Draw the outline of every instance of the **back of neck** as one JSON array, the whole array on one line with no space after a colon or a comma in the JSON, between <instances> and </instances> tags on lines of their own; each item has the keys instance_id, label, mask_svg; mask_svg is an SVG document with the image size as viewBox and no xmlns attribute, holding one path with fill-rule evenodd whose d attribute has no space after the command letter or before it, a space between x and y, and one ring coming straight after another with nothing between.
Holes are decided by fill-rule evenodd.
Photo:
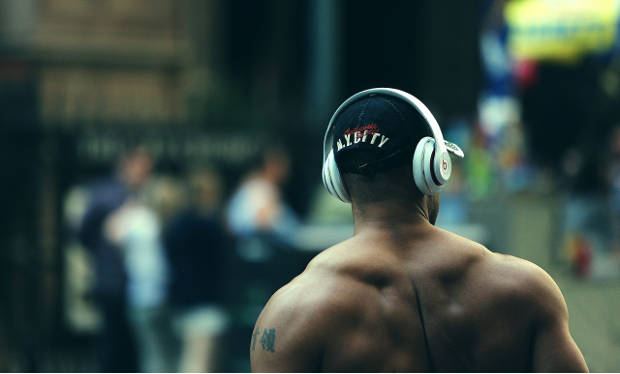
<instances>
[{"instance_id":1,"label":"back of neck","mask_svg":"<svg viewBox=\"0 0 620 374\"><path fill-rule=\"evenodd\" d=\"M409 231L426 228L432 226L429 221L428 212L424 208L420 202L406 202L395 200L388 201L366 202L362 204L357 204L354 199L353 204L354 225L356 234L366 231L379 231L392 232L405 230Z\"/></svg>"}]
</instances>

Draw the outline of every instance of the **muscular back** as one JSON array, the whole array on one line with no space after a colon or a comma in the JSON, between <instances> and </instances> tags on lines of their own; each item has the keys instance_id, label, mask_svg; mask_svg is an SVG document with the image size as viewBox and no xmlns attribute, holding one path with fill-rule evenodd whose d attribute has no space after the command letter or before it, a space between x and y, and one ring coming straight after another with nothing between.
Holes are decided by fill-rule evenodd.
<instances>
[{"instance_id":1,"label":"muscular back","mask_svg":"<svg viewBox=\"0 0 620 374\"><path fill-rule=\"evenodd\" d=\"M323 252L314 259L303 273L281 289L271 298L257 321L250 348L253 371L519 371L543 370L584 371L588 369L567 330L565 305L557 287L544 271L532 264L512 257L494 254L478 244L431 226L403 234L377 230L360 234Z\"/></svg>"}]
</instances>

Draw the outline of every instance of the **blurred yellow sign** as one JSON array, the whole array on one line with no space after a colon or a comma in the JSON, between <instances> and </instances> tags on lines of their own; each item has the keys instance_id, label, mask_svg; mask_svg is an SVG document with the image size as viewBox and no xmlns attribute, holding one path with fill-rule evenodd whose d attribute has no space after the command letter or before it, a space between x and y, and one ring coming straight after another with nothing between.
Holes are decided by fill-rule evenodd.
<instances>
[{"instance_id":1,"label":"blurred yellow sign","mask_svg":"<svg viewBox=\"0 0 620 374\"><path fill-rule=\"evenodd\" d=\"M609 50L616 43L620 0L512 0L505 7L505 18L509 29L508 47L512 54L521 58L548 60L573 61L584 54Z\"/></svg>"}]
</instances>

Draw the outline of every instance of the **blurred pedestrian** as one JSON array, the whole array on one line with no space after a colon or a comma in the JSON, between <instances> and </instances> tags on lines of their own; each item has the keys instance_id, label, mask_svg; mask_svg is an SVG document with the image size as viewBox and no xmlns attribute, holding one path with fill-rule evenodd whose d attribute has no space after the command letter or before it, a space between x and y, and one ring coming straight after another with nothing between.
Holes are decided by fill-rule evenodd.
<instances>
[{"instance_id":1,"label":"blurred pedestrian","mask_svg":"<svg viewBox=\"0 0 620 374\"><path fill-rule=\"evenodd\" d=\"M112 213L106 224L106 233L112 242L116 243L122 251L127 274L127 295L129 320L136 338L139 362L139 371L144 372L170 372L176 370L176 346L172 332L170 314L167 304L167 291L169 275L167 260L164 253L161 233L163 216L161 207L168 205L169 195L174 194L168 190L175 188L166 179L154 182L152 189L131 197L116 211Z\"/></svg>"},{"instance_id":2,"label":"blurred pedestrian","mask_svg":"<svg viewBox=\"0 0 620 374\"><path fill-rule=\"evenodd\" d=\"M258 159L257 165L241 183L226 207L226 217L228 228L235 237L234 256L235 270L236 275L233 279L237 293L234 301L235 319L235 328L234 333L237 341L242 341L243 337L251 334L252 326L262 307L271 294L286 282L297 268L295 253L291 251L293 247L298 221L293 211L285 202L282 195L282 186L289 175L290 161L286 152L278 148L269 148ZM246 347L233 347L236 356L247 355Z\"/></svg>"},{"instance_id":3,"label":"blurred pedestrian","mask_svg":"<svg viewBox=\"0 0 620 374\"><path fill-rule=\"evenodd\" d=\"M291 208L284 202L281 192L281 187L288 177L290 164L288 156L283 150L274 148L266 151L262 158L262 162L242 183L233 196L227 208L227 222L231 232L240 238L245 239L259 235L277 244L289 244L298 224L296 216ZM242 251L241 256L250 259L258 259L271 256L270 250Z\"/></svg>"},{"instance_id":4,"label":"blurred pedestrian","mask_svg":"<svg viewBox=\"0 0 620 374\"><path fill-rule=\"evenodd\" d=\"M165 229L164 240L171 271L170 302L174 312L174 325L176 333L181 339L181 352L178 371L185 372L209 372L217 370L222 335L226 331L229 321L228 315L223 307L223 294L225 278L223 271L227 239L224 233L219 212L222 191L220 179L216 173L206 170L200 170L192 173L189 178L189 202L188 207L173 217Z\"/></svg>"},{"instance_id":5,"label":"blurred pedestrian","mask_svg":"<svg viewBox=\"0 0 620 374\"><path fill-rule=\"evenodd\" d=\"M129 197L136 194L147 180L152 167L152 160L145 148L137 147L120 158L116 172L112 177L95 183L90 189L90 200L79 230L80 242L93 254L95 277L93 294L102 313L103 325L96 348L99 370L106 372L119 372L136 371L135 348L126 317L126 275L123 257L118 245L110 241L105 234L104 226L111 213L115 211L125 203Z\"/></svg>"}]
</instances>

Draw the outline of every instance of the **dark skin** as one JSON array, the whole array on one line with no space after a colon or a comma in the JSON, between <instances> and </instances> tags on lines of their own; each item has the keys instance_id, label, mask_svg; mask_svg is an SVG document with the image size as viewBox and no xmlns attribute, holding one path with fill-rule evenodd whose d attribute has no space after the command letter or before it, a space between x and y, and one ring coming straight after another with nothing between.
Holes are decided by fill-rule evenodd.
<instances>
[{"instance_id":1,"label":"dark skin","mask_svg":"<svg viewBox=\"0 0 620 374\"><path fill-rule=\"evenodd\" d=\"M439 206L439 197L422 196L415 188L407 168L399 168L372 179L346 174L345 181L353 200L355 232L353 237L322 252L311 261L305 271L275 293L264 308L257 321L250 345L251 365L254 372L349 371L460 371L541 371L586 372L588 368L579 349L569 333L567 307L558 286L544 270L529 262L515 257L493 253L481 245L434 226Z\"/></svg>"}]
</instances>

